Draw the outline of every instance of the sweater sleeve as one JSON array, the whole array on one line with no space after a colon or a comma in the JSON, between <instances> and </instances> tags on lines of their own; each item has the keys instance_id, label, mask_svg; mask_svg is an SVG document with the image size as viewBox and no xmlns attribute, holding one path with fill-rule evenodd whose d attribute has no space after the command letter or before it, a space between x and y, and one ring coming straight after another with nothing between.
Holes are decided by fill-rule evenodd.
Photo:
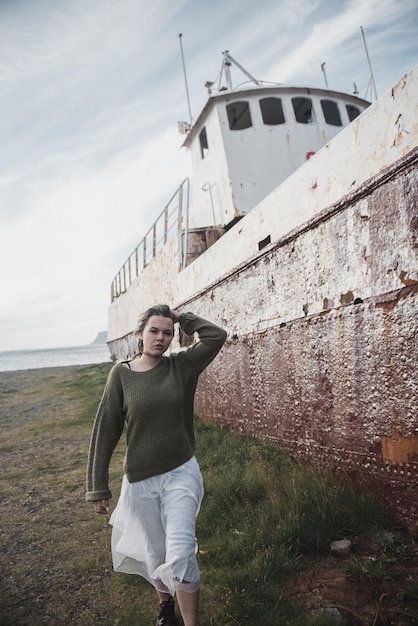
<instances>
[{"instance_id":1,"label":"sweater sleeve","mask_svg":"<svg viewBox=\"0 0 418 626\"><path fill-rule=\"evenodd\" d=\"M108 499L112 497L108 482L108 470L112 454L121 436L124 425L123 392L117 364L111 370L108 377L100 404L97 411L91 437L88 458L86 500L90 502L99 500Z\"/></svg>"},{"instance_id":2,"label":"sweater sleeve","mask_svg":"<svg viewBox=\"0 0 418 626\"><path fill-rule=\"evenodd\" d=\"M190 312L180 314L179 322L181 328L187 335L198 334L199 340L188 348L186 352L188 358L198 370L200 372L204 370L219 352L226 339L227 335L226 331L213 323L197 316Z\"/></svg>"}]
</instances>

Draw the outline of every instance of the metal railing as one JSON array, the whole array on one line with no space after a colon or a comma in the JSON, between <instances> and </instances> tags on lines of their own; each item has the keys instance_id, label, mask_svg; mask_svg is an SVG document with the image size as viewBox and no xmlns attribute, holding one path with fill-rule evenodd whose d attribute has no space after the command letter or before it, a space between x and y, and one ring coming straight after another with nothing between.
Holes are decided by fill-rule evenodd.
<instances>
[{"instance_id":1,"label":"metal railing","mask_svg":"<svg viewBox=\"0 0 418 626\"><path fill-rule=\"evenodd\" d=\"M111 302L127 291L127 290L135 279L156 255L167 242L170 232L181 230L184 210L184 207L188 208L189 194L189 179L185 178L182 182L152 226L138 245L129 256L116 275L111 284Z\"/></svg>"}]
</instances>

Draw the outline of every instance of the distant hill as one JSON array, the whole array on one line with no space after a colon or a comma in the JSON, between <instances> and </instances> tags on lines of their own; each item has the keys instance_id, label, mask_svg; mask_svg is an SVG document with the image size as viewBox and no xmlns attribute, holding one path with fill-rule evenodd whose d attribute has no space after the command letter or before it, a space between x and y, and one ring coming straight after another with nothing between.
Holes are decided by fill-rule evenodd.
<instances>
[{"instance_id":1,"label":"distant hill","mask_svg":"<svg viewBox=\"0 0 418 626\"><path fill-rule=\"evenodd\" d=\"M107 339L107 331L102 331L101 333L100 331L95 339L90 345L102 344L106 343Z\"/></svg>"}]
</instances>

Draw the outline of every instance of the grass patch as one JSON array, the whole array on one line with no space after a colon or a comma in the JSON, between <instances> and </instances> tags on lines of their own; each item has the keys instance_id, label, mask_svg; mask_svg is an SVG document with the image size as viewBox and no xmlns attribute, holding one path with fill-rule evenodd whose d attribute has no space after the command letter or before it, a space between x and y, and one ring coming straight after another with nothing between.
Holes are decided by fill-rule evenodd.
<instances>
[{"instance_id":1,"label":"grass patch","mask_svg":"<svg viewBox=\"0 0 418 626\"><path fill-rule=\"evenodd\" d=\"M418 609L417 578L410 573L411 540L363 494L314 471L289 457L277 445L243 438L196 420L197 456L204 478L206 492L197 526L202 584L202 626L264 625L317 626L334 623L332 614L311 610L319 605L314 596L315 576L326 576L327 583L322 582L319 608L343 603L333 592L332 581L338 578L349 584L371 585L370 605L362 606L364 624L382 615L383 605L372 605L378 591L391 599L390 623L412 624L411 617ZM112 573L108 518L95 515L84 501L85 470L91 426L111 364L73 368L56 368L42 372L17 374L9 382L15 392L7 394L7 381L2 383L1 409L13 418L5 422L0 441L3 463L1 502L3 516L0 564L2 590L0 608L3 626L55 626L71 623L82 626L93 624L139 626L155 623L155 591L140 577ZM352 535L368 536L379 552L375 560L360 552L348 561L336 561L329 553L329 541ZM110 473L115 505L121 479L124 444L122 440L113 457ZM341 624L355 624L343 610ZM379 585L394 585L398 586L381 591ZM404 563L406 576L398 576ZM312 585L305 590L305 583L312 578ZM346 594L345 606L352 601ZM319 574L315 568L321 563Z\"/></svg>"},{"instance_id":2,"label":"grass patch","mask_svg":"<svg viewBox=\"0 0 418 626\"><path fill-rule=\"evenodd\" d=\"M368 557L364 559L355 558L351 560L346 569L347 575L355 579L362 581L368 581L375 583L384 580L392 580L393 578L392 564L390 560L386 559L377 559L373 557Z\"/></svg>"},{"instance_id":3,"label":"grass patch","mask_svg":"<svg viewBox=\"0 0 418 626\"><path fill-rule=\"evenodd\" d=\"M296 624L300 618L294 606L284 592L284 585L289 575L299 567L301 556L307 553L328 553L331 540L364 532L380 523L383 528L393 528L394 523L365 496L357 494L349 485L339 484L329 477L313 471L288 456L276 445L248 439L216 429L198 420L196 426L197 438L199 442L198 457L205 479L206 491L204 503L198 519L198 535L200 558L203 576L210 583L212 596L222 599L221 613L217 618L219 622L226 617L233 623L239 615L239 623L254 624L262 622L278 611L287 624ZM331 619L326 615L311 617L305 615L303 624L308 624Z\"/></svg>"}]
</instances>

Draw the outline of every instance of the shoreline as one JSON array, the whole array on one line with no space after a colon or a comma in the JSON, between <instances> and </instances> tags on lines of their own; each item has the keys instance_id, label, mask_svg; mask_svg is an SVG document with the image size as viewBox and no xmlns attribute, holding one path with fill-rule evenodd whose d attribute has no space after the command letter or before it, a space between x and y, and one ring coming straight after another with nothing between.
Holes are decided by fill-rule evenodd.
<instances>
[{"instance_id":1,"label":"shoreline","mask_svg":"<svg viewBox=\"0 0 418 626\"><path fill-rule=\"evenodd\" d=\"M44 410L48 401L55 402L56 390L53 390L53 386L63 384L70 380L77 371L95 372L99 372L107 375L107 369L114 365L110 360L109 363L101 363L70 365L64 365L18 370L0 371L0 424L3 426L13 418L19 419L21 415L25 414L25 419L31 421L37 413L39 396L44 397L42 402ZM31 411L22 411L22 402L31 407Z\"/></svg>"},{"instance_id":2,"label":"shoreline","mask_svg":"<svg viewBox=\"0 0 418 626\"><path fill-rule=\"evenodd\" d=\"M51 349L29 350L24 350L8 352L0 352L0 374L3 372L17 372L50 368L85 365L92 365L113 362L107 344L100 344L92 346L87 346Z\"/></svg>"},{"instance_id":3,"label":"shoreline","mask_svg":"<svg viewBox=\"0 0 418 626\"><path fill-rule=\"evenodd\" d=\"M103 365L113 365L113 361L109 360L109 362L106 361L94 363L76 364L61 365L42 367L35 367L25 368L10 370L0 370L0 380L3 375L9 375L26 373L35 372L47 372L52 371L73 369L89 367L93 367Z\"/></svg>"}]
</instances>

